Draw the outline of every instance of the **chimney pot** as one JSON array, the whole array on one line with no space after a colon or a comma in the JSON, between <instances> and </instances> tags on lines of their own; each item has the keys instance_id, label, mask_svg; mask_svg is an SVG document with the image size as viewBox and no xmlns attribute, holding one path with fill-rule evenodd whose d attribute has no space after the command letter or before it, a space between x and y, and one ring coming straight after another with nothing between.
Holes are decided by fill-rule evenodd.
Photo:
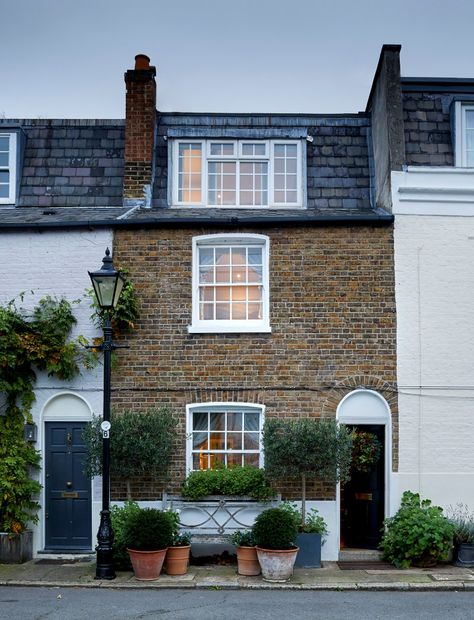
<instances>
[{"instance_id":1,"label":"chimney pot","mask_svg":"<svg viewBox=\"0 0 474 620\"><path fill-rule=\"evenodd\" d=\"M150 59L147 55L143 54L139 54L135 56L135 70L149 70L150 68Z\"/></svg>"}]
</instances>

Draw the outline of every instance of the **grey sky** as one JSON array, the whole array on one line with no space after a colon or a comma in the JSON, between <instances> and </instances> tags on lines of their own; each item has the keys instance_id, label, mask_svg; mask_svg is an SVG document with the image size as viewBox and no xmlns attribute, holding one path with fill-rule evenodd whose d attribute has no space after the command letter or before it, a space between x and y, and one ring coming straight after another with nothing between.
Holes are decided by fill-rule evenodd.
<instances>
[{"instance_id":1,"label":"grey sky","mask_svg":"<svg viewBox=\"0 0 474 620\"><path fill-rule=\"evenodd\" d=\"M124 70L133 67L135 53L147 53L157 68L158 108L165 111L356 112L364 109L382 43L402 43L402 76L474 77L474 48L472 41L474 2L470 0L157 0L0 0L3 27L0 39L0 115L10 118L62 117L69 118L121 118L124 114Z\"/></svg>"}]
</instances>

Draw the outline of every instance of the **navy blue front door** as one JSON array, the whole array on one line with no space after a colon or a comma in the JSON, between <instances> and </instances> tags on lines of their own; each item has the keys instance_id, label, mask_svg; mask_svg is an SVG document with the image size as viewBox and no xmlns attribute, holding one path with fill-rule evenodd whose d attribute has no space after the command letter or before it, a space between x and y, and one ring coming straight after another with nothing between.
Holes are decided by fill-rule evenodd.
<instances>
[{"instance_id":1,"label":"navy blue front door","mask_svg":"<svg viewBox=\"0 0 474 620\"><path fill-rule=\"evenodd\" d=\"M45 515L46 519L45 550L67 551L91 549L91 481L83 472L83 462L85 450L82 434L85 422L46 422L45 427Z\"/></svg>"}]
</instances>

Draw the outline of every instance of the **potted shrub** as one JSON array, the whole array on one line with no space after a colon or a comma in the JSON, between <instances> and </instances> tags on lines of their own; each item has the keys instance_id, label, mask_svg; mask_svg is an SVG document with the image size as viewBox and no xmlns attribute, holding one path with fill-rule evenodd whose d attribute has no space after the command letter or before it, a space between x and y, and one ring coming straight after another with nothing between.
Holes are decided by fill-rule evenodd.
<instances>
[{"instance_id":1,"label":"potted shrub","mask_svg":"<svg viewBox=\"0 0 474 620\"><path fill-rule=\"evenodd\" d=\"M263 434L266 473L271 478L298 478L301 486L301 508L299 529L301 533L307 532L308 528L320 530L320 534L325 533L318 519L312 525L308 525L306 511L307 479L316 479L333 484L349 480L352 458L352 433L343 425L339 425L335 419L304 418L295 420L269 419L265 422ZM300 540L304 566L320 566L321 548L321 537L303 536Z\"/></svg>"},{"instance_id":2,"label":"potted shrub","mask_svg":"<svg viewBox=\"0 0 474 620\"><path fill-rule=\"evenodd\" d=\"M131 501L126 501L123 506L119 506L115 505L111 506L110 513L113 533L114 533L112 546L114 566L116 570L130 571L132 567L124 538L125 525L130 516L141 510L137 502Z\"/></svg>"},{"instance_id":3,"label":"potted shrub","mask_svg":"<svg viewBox=\"0 0 474 620\"><path fill-rule=\"evenodd\" d=\"M281 508L270 508L258 515L251 531L256 544L257 555L262 571L263 578L268 581L277 582L287 581L292 575L298 549L295 543L297 532L297 528L294 517L286 510Z\"/></svg>"},{"instance_id":4,"label":"potted shrub","mask_svg":"<svg viewBox=\"0 0 474 620\"><path fill-rule=\"evenodd\" d=\"M191 534L187 532L179 533L179 511L166 511L173 525L173 540L167 551L165 561L165 570L168 575L183 575L187 573L189 562L191 546Z\"/></svg>"},{"instance_id":5,"label":"potted shrub","mask_svg":"<svg viewBox=\"0 0 474 620\"><path fill-rule=\"evenodd\" d=\"M168 547L172 544L174 527L172 520L166 512L151 508L146 508L132 513L125 522L123 538L129 553L135 576L138 580L154 580L159 577Z\"/></svg>"},{"instance_id":6,"label":"potted shrub","mask_svg":"<svg viewBox=\"0 0 474 620\"><path fill-rule=\"evenodd\" d=\"M407 491L402 496L400 508L394 517L389 518L384 521L384 532L380 545L384 558L400 568L408 568L412 565L424 567L434 566L440 561L446 561L452 546L454 527L444 515L441 507L435 506L427 499L421 500L418 493Z\"/></svg>"},{"instance_id":7,"label":"potted shrub","mask_svg":"<svg viewBox=\"0 0 474 620\"><path fill-rule=\"evenodd\" d=\"M260 574L261 570L258 558L252 531L248 530L243 531L237 530L230 537L230 541L236 548L238 568L237 570L238 574L245 576L256 576Z\"/></svg>"},{"instance_id":8,"label":"potted shrub","mask_svg":"<svg viewBox=\"0 0 474 620\"><path fill-rule=\"evenodd\" d=\"M299 548L295 563L295 566L309 568L321 568L321 549L324 539L328 532L326 522L317 509L313 508L306 514L305 522L302 524L301 514L295 503L283 502L281 507L289 512L295 520L298 530L298 534L296 540L296 544Z\"/></svg>"},{"instance_id":9,"label":"potted shrub","mask_svg":"<svg viewBox=\"0 0 474 620\"><path fill-rule=\"evenodd\" d=\"M470 510L465 504L458 504L455 508L450 507L448 510L448 518L454 529L454 548L453 561L457 566L466 567L474 567L474 512Z\"/></svg>"}]
</instances>

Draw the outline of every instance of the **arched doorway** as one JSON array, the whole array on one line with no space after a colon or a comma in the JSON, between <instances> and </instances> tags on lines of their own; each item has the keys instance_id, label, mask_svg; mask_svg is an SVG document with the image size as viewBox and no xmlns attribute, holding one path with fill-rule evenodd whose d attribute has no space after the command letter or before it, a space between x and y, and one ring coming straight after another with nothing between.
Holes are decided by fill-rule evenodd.
<instances>
[{"instance_id":1,"label":"arched doorway","mask_svg":"<svg viewBox=\"0 0 474 620\"><path fill-rule=\"evenodd\" d=\"M346 395L341 401L337 409L337 420L358 433L362 441L378 444L379 456L377 460L364 467L353 467L350 481L340 487L339 495L340 515L340 547L376 549L379 543L384 518L388 515L389 477L391 458L391 414L387 401L376 391L365 389L357 389Z\"/></svg>"},{"instance_id":2,"label":"arched doorway","mask_svg":"<svg viewBox=\"0 0 474 620\"><path fill-rule=\"evenodd\" d=\"M91 480L84 473L83 461L85 449L82 433L87 422L91 417L91 409L84 399L72 393L63 393L54 396L47 402L43 410L43 453L44 475L43 485L44 489L44 550L56 552L90 551L92 546L92 513Z\"/></svg>"}]
</instances>

